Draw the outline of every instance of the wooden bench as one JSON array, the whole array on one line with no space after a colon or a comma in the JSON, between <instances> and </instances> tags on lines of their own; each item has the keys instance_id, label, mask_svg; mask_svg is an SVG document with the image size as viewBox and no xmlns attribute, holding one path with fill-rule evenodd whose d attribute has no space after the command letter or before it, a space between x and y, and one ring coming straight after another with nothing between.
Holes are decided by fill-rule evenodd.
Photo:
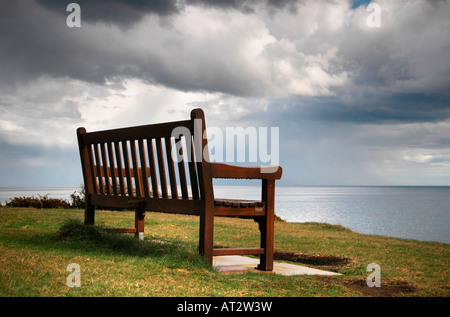
<instances>
[{"instance_id":1,"label":"wooden bench","mask_svg":"<svg viewBox=\"0 0 450 317\"><path fill-rule=\"evenodd\" d=\"M269 271L273 269L274 213L275 180L282 178L282 169L278 166L256 167L244 167L210 162L204 114L201 109L193 109L189 120L132 127L87 133L85 128L78 128L77 132L86 196L85 225L94 225L95 206L129 209L135 210L135 228L114 228L116 232L133 233L143 240L144 228L144 219L146 211L200 215L199 240L199 252L212 265L214 255L260 255L260 263L258 269ZM258 224L261 236L259 248L213 248L214 216L232 216L253 218ZM218 199L214 197L213 178L261 179L261 201Z\"/></svg>"}]
</instances>

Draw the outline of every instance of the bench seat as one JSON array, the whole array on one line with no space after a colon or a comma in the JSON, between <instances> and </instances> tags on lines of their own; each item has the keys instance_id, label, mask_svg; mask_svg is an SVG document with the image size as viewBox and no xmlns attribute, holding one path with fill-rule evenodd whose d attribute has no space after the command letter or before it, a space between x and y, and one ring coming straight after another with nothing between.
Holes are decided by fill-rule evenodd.
<instances>
[{"instance_id":1,"label":"bench seat","mask_svg":"<svg viewBox=\"0 0 450 317\"><path fill-rule=\"evenodd\" d=\"M252 200L243 200L227 199L223 199L217 198L213 201L215 206L236 207L246 208L257 207L262 207L266 204L264 202Z\"/></svg>"}]
</instances>

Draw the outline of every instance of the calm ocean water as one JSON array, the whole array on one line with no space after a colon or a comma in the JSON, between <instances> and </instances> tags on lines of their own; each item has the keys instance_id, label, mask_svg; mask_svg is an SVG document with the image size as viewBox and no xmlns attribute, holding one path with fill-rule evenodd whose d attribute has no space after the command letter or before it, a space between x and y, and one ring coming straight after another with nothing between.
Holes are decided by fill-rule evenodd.
<instances>
[{"instance_id":1,"label":"calm ocean water","mask_svg":"<svg viewBox=\"0 0 450 317\"><path fill-rule=\"evenodd\" d=\"M292 222L322 222L332 224L340 224L354 231L367 234L374 234L428 241L435 241L450 243L450 187L296 187L276 186L276 214L287 221ZM51 197L67 199L79 187L49 188L0 188L0 201L4 205L6 200L16 196L43 196L47 194ZM225 198L258 199L260 195L260 189L256 186L215 186L215 196Z\"/></svg>"}]
</instances>

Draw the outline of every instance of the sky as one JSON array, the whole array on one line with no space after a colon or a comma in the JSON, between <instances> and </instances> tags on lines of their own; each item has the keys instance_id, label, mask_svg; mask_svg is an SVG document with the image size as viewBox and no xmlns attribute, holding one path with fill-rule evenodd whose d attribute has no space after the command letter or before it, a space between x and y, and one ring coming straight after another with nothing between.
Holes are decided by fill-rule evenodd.
<instances>
[{"instance_id":1,"label":"sky","mask_svg":"<svg viewBox=\"0 0 450 317\"><path fill-rule=\"evenodd\" d=\"M222 131L235 127L278 128L278 162L283 168L282 185L450 185L450 18L450 0L377 0L375 9L369 1L329 0L143 0L79 1L81 27L69 27L67 5L73 1L49 0L0 0L0 186L77 186L83 183L75 130L81 126L90 131L187 119L192 108L202 107L209 130Z\"/></svg>"}]
</instances>

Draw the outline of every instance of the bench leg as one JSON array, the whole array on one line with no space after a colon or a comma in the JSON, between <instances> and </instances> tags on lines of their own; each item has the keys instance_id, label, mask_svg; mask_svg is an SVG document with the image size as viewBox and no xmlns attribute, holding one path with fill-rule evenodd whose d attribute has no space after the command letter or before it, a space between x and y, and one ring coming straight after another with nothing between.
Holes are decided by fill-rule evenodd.
<instances>
[{"instance_id":1,"label":"bench leg","mask_svg":"<svg viewBox=\"0 0 450 317\"><path fill-rule=\"evenodd\" d=\"M136 231L135 236L139 238L140 242L144 240L144 225L145 215L145 211L141 209L139 209L135 211L135 225Z\"/></svg>"},{"instance_id":2,"label":"bench leg","mask_svg":"<svg viewBox=\"0 0 450 317\"><path fill-rule=\"evenodd\" d=\"M95 221L95 206L86 204L85 211L85 225L94 225Z\"/></svg>"},{"instance_id":3,"label":"bench leg","mask_svg":"<svg viewBox=\"0 0 450 317\"><path fill-rule=\"evenodd\" d=\"M199 253L205 258L207 262L211 265L213 264L213 245L214 223L214 215L212 210L210 211L205 210L201 212L200 216L199 249Z\"/></svg>"},{"instance_id":4,"label":"bench leg","mask_svg":"<svg viewBox=\"0 0 450 317\"><path fill-rule=\"evenodd\" d=\"M259 226L261 233L261 248L264 248L264 254L260 255L260 263L257 268L258 269L266 271L273 271L273 262L274 240L274 209L275 187L275 180L262 180L262 200L265 201L266 207L266 216L259 221Z\"/></svg>"}]
</instances>

